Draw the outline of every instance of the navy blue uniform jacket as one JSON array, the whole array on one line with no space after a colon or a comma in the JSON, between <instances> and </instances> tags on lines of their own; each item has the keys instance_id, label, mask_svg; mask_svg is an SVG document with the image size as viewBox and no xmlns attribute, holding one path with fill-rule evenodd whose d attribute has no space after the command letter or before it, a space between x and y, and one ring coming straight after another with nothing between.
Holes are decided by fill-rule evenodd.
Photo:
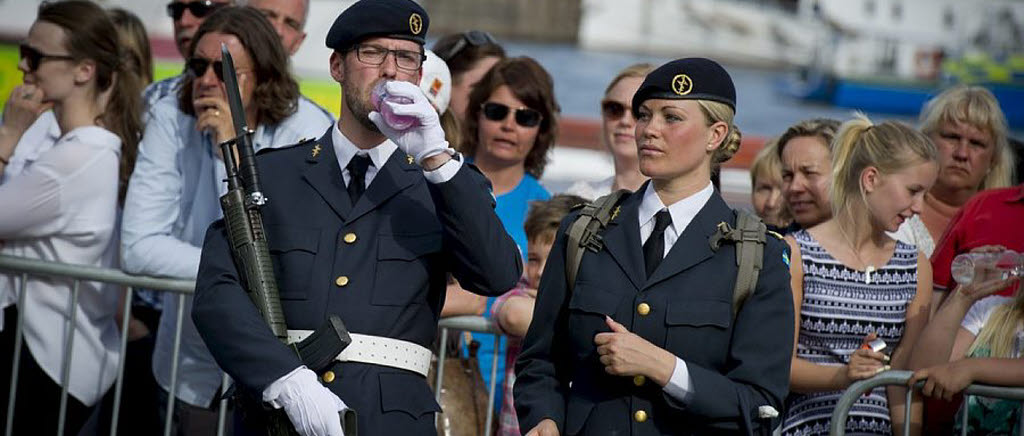
<instances>
[{"instance_id":1,"label":"navy blue uniform jacket","mask_svg":"<svg viewBox=\"0 0 1024 436\"><path fill-rule=\"evenodd\" d=\"M465 289L487 295L497 295L515 286L523 268L519 251L494 212L494 201L488 180L472 166L465 163L451 180L432 185L400 149L395 151L354 206L350 203L329 131L322 139L259 154L257 160L264 191L270 201L261 209L288 328L312 330L322 325L329 314L338 314L351 332L390 337L431 347L446 290L446 274L451 271ZM199 331L219 365L243 388L259 395L266 386L302 364L296 354L273 335L239 283L221 219L209 227L203 249L192 316ZM359 433L366 435L433 433L433 412L440 410L425 378L411 371L361 363L336 363L330 368L337 376L326 385L359 414Z\"/></svg>"},{"instance_id":2,"label":"navy blue uniform jacket","mask_svg":"<svg viewBox=\"0 0 1024 436\"><path fill-rule=\"evenodd\" d=\"M568 291L565 277L566 227L577 215L567 217L553 246L540 285L534 315L516 366L515 401L521 428L525 432L547 417L556 421L563 435L661 435L735 433L763 433L769 426L757 418L758 406L769 405L781 412L789 383L794 317L786 243L770 235L764 250L764 265L755 291L733 320L731 303L737 268L734 245L726 244L714 252L708 242L720 221L736 226L735 214L716 192L690 223L650 278L646 277L637 213L646 185L623 200L620 211L603 232L604 249L585 253L573 293ZM603 318L607 315L656 346L662 347L686 362L692 391L684 402L668 396L658 384L646 379L610 375L604 371L593 341L597 333L610 331Z\"/></svg>"}]
</instances>

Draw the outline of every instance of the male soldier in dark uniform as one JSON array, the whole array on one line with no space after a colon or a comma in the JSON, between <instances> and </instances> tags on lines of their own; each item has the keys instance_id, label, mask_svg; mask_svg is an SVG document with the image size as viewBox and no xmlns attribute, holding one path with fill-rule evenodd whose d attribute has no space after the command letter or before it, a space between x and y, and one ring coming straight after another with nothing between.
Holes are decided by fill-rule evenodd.
<instances>
[{"instance_id":1,"label":"male soldier in dark uniform","mask_svg":"<svg viewBox=\"0 0 1024 436\"><path fill-rule=\"evenodd\" d=\"M468 289L491 296L515 286L522 268L518 250L495 214L488 180L447 146L437 115L416 84L420 80L424 40L429 21L426 12L412 0L361 0L340 14L327 36L332 77L341 84L345 95L338 123L319 139L256 156L268 202L261 210L291 339L298 340L320 326L329 315L338 315L353 334L353 342L330 367L318 374L303 366L297 354L273 335L240 284L221 221L213 224L206 235L192 317L216 360L244 391L274 408L283 408L299 433L342 435L337 412L347 407L357 411L360 435L434 434L434 413L440 411L425 378L431 355L428 347L434 338L449 271ZM409 105L388 103L396 113L416 117L414 126L398 132L387 125L370 104L370 91L379 81L388 81L388 93L410 99Z\"/></svg>"}]
</instances>

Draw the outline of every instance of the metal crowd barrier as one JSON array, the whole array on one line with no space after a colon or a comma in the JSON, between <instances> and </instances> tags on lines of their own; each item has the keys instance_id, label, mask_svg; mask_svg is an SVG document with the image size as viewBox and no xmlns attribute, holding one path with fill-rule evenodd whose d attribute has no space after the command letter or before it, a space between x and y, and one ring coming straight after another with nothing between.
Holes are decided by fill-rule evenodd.
<instances>
[{"instance_id":1,"label":"metal crowd barrier","mask_svg":"<svg viewBox=\"0 0 1024 436\"><path fill-rule=\"evenodd\" d=\"M121 398L123 390L129 316L134 287L178 294L177 326L174 337L170 386L163 430L164 436L171 436L173 411L176 400L177 381L182 322L184 317L185 298L194 292L195 282L191 280L160 278L127 274L119 270L67 264L5 255L0 255L0 271L21 276L21 284L18 291L18 307L25 307L25 287L29 276L60 277L74 280L68 304L69 312L73 314L78 301L79 283L83 281L107 283L125 287L118 367L115 385L110 435L117 436ZM459 316L440 320L439 326L441 333L441 350L445 350L448 329L452 329L495 334L495 346L491 370L489 400L486 418L486 435L489 436L493 418L493 404L495 392L500 335L488 320L479 316ZM68 383L76 317L71 315L65 324L66 336L61 382L62 387L57 435L64 435L68 395ZM19 315L15 333L15 339L5 432L5 436L12 436L19 366L24 333L23 329L24 317ZM226 421L227 399L220 400L217 435L223 435ZM444 359L439 357L435 387L436 397L439 402L444 368ZM228 375L223 375L222 392L227 389L229 382Z\"/></svg>"},{"instance_id":2,"label":"metal crowd barrier","mask_svg":"<svg viewBox=\"0 0 1024 436\"><path fill-rule=\"evenodd\" d=\"M878 386L893 385L900 385L905 386L914 373L910 371L896 370L889 370L881 373L869 379L861 380L850 385L839 400L831 417L831 423L830 436L845 436L845 426L851 407L861 395ZM963 391L965 403L968 396L980 396L1020 401L1024 399L1024 388L995 386L978 384L971 384ZM923 386L924 382L922 381L916 384L914 389L907 389L904 422L904 434L910 434L910 417L911 409L910 405L913 398L913 392ZM967 436L968 408L962 407L962 435Z\"/></svg>"}]
</instances>

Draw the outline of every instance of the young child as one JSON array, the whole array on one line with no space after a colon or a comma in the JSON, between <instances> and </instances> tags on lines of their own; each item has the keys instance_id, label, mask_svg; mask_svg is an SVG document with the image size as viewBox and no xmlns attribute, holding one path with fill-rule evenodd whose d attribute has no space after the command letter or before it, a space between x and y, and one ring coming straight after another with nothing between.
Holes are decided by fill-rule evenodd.
<instances>
[{"instance_id":1,"label":"young child","mask_svg":"<svg viewBox=\"0 0 1024 436\"><path fill-rule=\"evenodd\" d=\"M512 388L515 381L514 366L521 347L521 340L526 333L531 321L539 283L549 253L561 222L574 206L586 203L586 199L573 195L564 194L557 195L546 201L535 201L531 205L524 224L524 228L528 241L527 264L519 286L507 292L497 299L492 307L491 317L502 332L509 336L506 351L506 372L504 382L504 397L499 419L498 436L512 435L517 436L521 435L513 403L513 395Z\"/></svg>"},{"instance_id":2,"label":"young child","mask_svg":"<svg viewBox=\"0 0 1024 436\"><path fill-rule=\"evenodd\" d=\"M792 220L782 196L782 166L777 150L777 138L767 142L755 158L750 169L750 173L752 186L751 201L756 213L771 230L781 233L788 227Z\"/></svg>"}]
</instances>

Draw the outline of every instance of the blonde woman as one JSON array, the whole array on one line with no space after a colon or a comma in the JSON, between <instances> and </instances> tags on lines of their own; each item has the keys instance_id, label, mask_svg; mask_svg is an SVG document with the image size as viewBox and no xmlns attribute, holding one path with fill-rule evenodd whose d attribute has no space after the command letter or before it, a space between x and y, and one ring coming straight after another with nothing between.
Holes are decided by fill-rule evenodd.
<instances>
[{"instance_id":1,"label":"blonde woman","mask_svg":"<svg viewBox=\"0 0 1024 436\"><path fill-rule=\"evenodd\" d=\"M778 139L772 139L766 143L758 153L751 165L750 171L752 191L751 196L751 202L757 215L763 220L770 230L780 232L788 226L792 220L782 196L782 169L781 162L777 150Z\"/></svg>"},{"instance_id":2,"label":"blonde woman","mask_svg":"<svg viewBox=\"0 0 1024 436\"><path fill-rule=\"evenodd\" d=\"M782 431L786 435L828 434L830 416L839 397L852 382L871 377L889 366L905 369L910 348L926 323L931 294L930 265L916 247L886 236L908 218L920 212L923 197L934 182L937 171L935 146L926 136L907 126L892 122L876 124L861 116L842 125L833 145L831 196L832 218L816 226L794 232L786 238L792 249L791 275L796 324L791 377L791 394ZM896 390L879 388L859 399L852 409L845 431L854 434L889 434L901 428L905 404ZM882 353L860 347L875 337L883 339L893 351L891 361Z\"/></svg>"},{"instance_id":3,"label":"blonde woman","mask_svg":"<svg viewBox=\"0 0 1024 436\"><path fill-rule=\"evenodd\" d=\"M960 85L947 90L928 102L921 113L921 131L928 135L936 145L939 153L939 174L935 184L927 194L920 215L909 220L894 234L896 238L918 246L930 258L941 236L958 210L973 196L981 190L1011 186L1013 180L1014 158L1009 146L1006 120L998 102L990 91L982 87Z\"/></svg>"},{"instance_id":4,"label":"blonde woman","mask_svg":"<svg viewBox=\"0 0 1024 436\"><path fill-rule=\"evenodd\" d=\"M566 285L566 227L577 215L568 215L555 239L542 276L534 313L516 369L515 402L521 428L531 436L590 434L770 433L771 421L756 418L761 407L780 410L788 388L792 322L792 309L784 261L786 248L781 240L768 236L756 289L733 317L732 294L737 271L735 246L726 244L713 251L708 239L722 221L736 226L736 216L711 185L711 171L734 154L740 145L740 133L733 123L736 101L735 89L727 71L710 59L688 58L670 62L649 73L633 98L640 171L651 179L625 198L602 233L603 249L585 252L572 290Z\"/></svg>"}]
</instances>

